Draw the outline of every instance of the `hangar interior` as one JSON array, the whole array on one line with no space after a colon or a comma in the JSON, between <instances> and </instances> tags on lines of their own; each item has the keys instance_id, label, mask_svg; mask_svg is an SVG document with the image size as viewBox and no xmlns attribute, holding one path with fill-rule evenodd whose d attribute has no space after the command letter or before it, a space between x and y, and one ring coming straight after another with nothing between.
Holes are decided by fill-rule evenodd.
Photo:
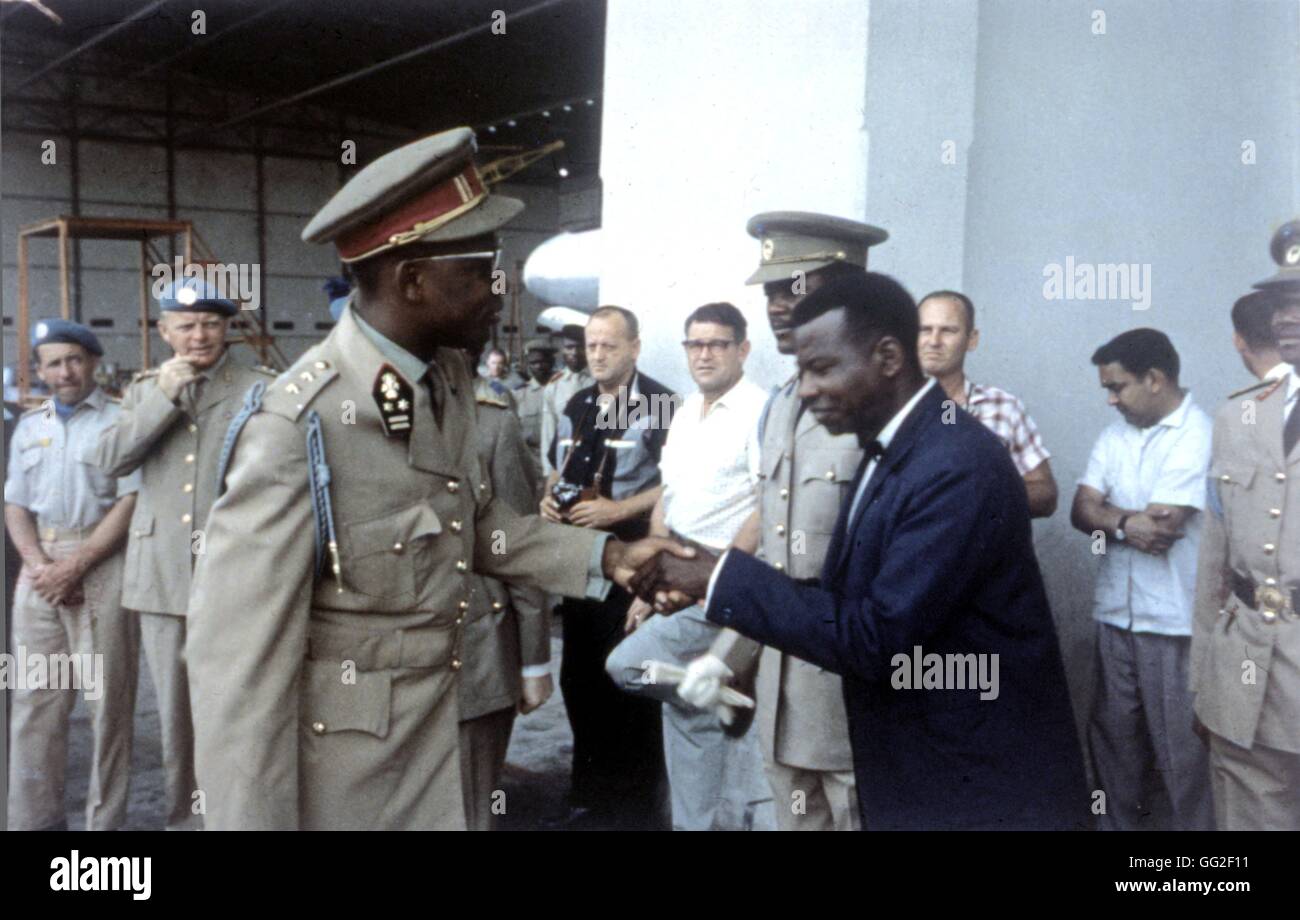
<instances>
[{"instance_id":1,"label":"hangar interior","mask_svg":"<svg viewBox=\"0 0 1300 920\"><path fill-rule=\"evenodd\" d=\"M494 0L335 2L331 0L215 0L201 6L158 0L100 0L52 5L56 20L30 3L4 3L0 16L0 63L3 67L0 245L3 249L4 363L15 365L18 287L19 228L60 216L189 221L218 262L258 265L263 317L281 355L290 362L332 327L322 283L341 269L330 247L306 245L298 236L311 215L361 166L402 143L452 126L469 125L480 133L479 164L497 163L510 174L499 188L526 201L528 210L503 234L504 268L514 276L533 247L562 230L587 230L600 224L599 158L605 7L603 0ZM121 374L140 368L140 247L129 240L68 240L68 315L94 328ZM58 235L30 239L28 291L32 321L61 312ZM517 284L518 333L508 304L497 341L509 346L533 332L540 303ZM179 238L165 235L156 241L169 264L182 249ZM558 142L564 146L535 159L528 154ZM151 355L163 353L154 332Z\"/></svg>"}]
</instances>

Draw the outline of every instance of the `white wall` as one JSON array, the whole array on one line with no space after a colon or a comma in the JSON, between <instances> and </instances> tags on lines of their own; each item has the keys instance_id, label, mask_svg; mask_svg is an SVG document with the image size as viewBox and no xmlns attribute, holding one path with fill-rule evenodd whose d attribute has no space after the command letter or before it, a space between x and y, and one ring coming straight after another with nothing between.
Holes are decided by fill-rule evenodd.
<instances>
[{"instance_id":1,"label":"white wall","mask_svg":"<svg viewBox=\"0 0 1300 920\"><path fill-rule=\"evenodd\" d=\"M760 289L743 285L758 260L758 243L744 232L747 217L765 210L791 209L824 211L861 218L865 209L868 136L863 124L867 6L860 0L797 2L658 0L652 3L612 0L608 7L602 149L606 265L602 271L601 301L629 307L644 321L642 368L676 388L690 385L680 344L684 319L697 305L727 299L745 311L757 347L750 361L750 374L766 386L788 377L792 364L773 352Z\"/></svg>"},{"instance_id":2,"label":"white wall","mask_svg":"<svg viewBox=\"0 0 1300 920\"><path fill-rule=\"evenodd\" d=\"M604 233L617 244L602 279L602 299L634 308L646 322L644 368L674 385L689 384L676 343L685 313L704 301L733 298L755 325L754 375L767 384L781 376L756 290L740 286L757 259L757 245L742 232L747 217L768 207L826 211L880 224L892 237L871 256L871 268L893 274L916 296L942 286L965 290L976 301L984 340L967 367L973 378L1007 388L1025 400L1043 433L1063 497L1055 517L1036 526L1036 540L1080 708L1086 705L1091 657L1089 612L1094 558L1068 523L1068 505L1094 439L1114 415L1104 404L1089 357L1096 347L1122 330L1147 324L1167 331L1182 355L1185 381L1206 410L1249 380L1230 344L1232 300L1272 271L1266 247L1276 225L1300 214L1300 3L1294 0L1204 3L1166 0L993 0L836 2L747 0L711 4L610 0L602 168L605 191ZM1130 303L1045 300L1043 268L1071 256L1080 262L1150 264L1152 306L1135 312ZM1242 163L1244 141L1254 143L1255 163ZM1093 33L1099 8L1105 15L1105 34ZM944 161L944 142L951 140L956 162Z\"/></svg>"}]
</instances>

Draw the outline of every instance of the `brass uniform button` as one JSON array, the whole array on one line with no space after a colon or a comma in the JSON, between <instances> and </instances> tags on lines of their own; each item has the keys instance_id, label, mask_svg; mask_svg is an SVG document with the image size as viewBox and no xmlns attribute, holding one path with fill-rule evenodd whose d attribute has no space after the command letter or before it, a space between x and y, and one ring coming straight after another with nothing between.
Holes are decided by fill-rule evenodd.
<instances>
[{"instance_id":1,"label":"brass uniform button","mask_svg":"<svg viewBox=\"0 0 1300 920\"><path fill-rule=\"evenodd\" d=\"M188 425L188 431L191 433L196 433L198 429L196 424L192 423Z\"/></svg>"},{"instance_id":2,"label":"brass uniform button","mask_svg":"<svg viewBox=\"0 0 1300 920\"><path fill-rule=\"evenodd\" d=\"M1265 554L1272 555L1276 548L1274 544L1270 543L1265 543L1262 548Z\"/></svg>"},{"instance_id":3,"label":"brass uniform button","mask_svg":"<svg viewBox=\"0 0 1300 920\"><path fill-rule=\"evenodd\" d=\"M458 607L459 610L464 611L468 610L470 606L469 600L463 600L459 602Z\"/></svg>"},{"instance_id":4,"label":"brass uniform button","mask_svg":"<svg viewBox=\"0 0 1300 920\"><path fill-rule=\"evenodd\" d=\"M1220 480L1225 483L1228 483L1232 480L1229 474L1223 474L1220 476Z\"/></svg>"},{"instance_id":5,"label":"brass uniform button","mask_svg":"<svg viewBox=\"0 0 1300 920\"><path fill-rule=\"evenodd\" d=\"M464 616L462 615L456 618L454 622L457 626L463 625L464 621Z\"/></svg>"},{"instance_id":6,"label":"brass uniform button","mask_svg":"<svg viewBox=\"0 0 1300 920\"><path fill-rule=\"evenodd\" d=\"M195 460L195 454L187 454L184 459L186 463L193 463Z\"/></svg>"},{"instance_id":7,"label":"brass uniform button","mask_svg":"<svg viewBox=\"0 0 1300 920\"><path fill-rule=\"evenodd\" d=\"M451 520L449 523L450 530L454 533L459 534L462 530L462 522L459 520Z\"/></svg>"},{"instance_id":8,"label":"brass uniform button","mask_svg":"<svg viewBox=\"0 0 1300 920\"><path fill-rule=\"evenodd\" d=\"M789 488L782 487L779 492L779 497L784 500L789 498Z\"/></svg>"},{"instance_id":9,"label":"brass uniform button","mask_svg":"<svg viewBox=\"0 0 1300 920\"><path fill-rule=\"evenodd\" d=\"M784 566L781 562L777 562L773 564L773 568L777 571L784 571Z\"/></svg>"},{"instance_id":10,"label":"brass uniform button","mask_svg":"<svg viewBox=\"0 0 1300 920\"><path fill-rule=\"evenodd\" d=\"M194 487L192 483L185 483L182 487L182 491L186 493L192 492Z\"/></svg>"},{"instance_id":11,"label":"brass uniform button","mask_svg":"<svg viewBox=\"0 0 1300 920\"><path fill-rule=\"evenodd\" d=\"M184 523L190 523L192 520L192 516L190 513L186 513L181 516L181 521Z\"/></svg>"},{"instance_id":12,"label":"brass uniform button","mask_svg":"<svg viewBox=\"0 0 1300 920\"><path fill-rule=\"evenodd\" d=\"M1273 508L1268 510L1269 516L1274 519L1280 518L1281 513L1281 509Z\"/></svg>"},{"instance_id":13,"label":"brass uniform button","mask_svg":"<svg viewBox=\"0 0 1300 920\"><path fill-rule=\"evenodd\" d=\"M1272 577L1266 577L1264 581L1265 585L1271 587L1276 585L1276 579Z\"/></svg>"},{"instance_id":14,"label":"brass uniform button","mask_svg":"<svg viewBox=\"0 0 1300 920\"><path fill-rule=\"evenodd\" d=\"M316 721L312 723L311 730L318 735L324 734L326 730L326 724L320 721Z\"/></svg>"},{"instance_id":15,"label":"brass uniform button","mask_svg":"<svg viewBox=\"0 0 1300 920\"><path fill-rule=\"evenodd\" d=\"M449 492L454 494L458 492L460 487L458 481L452 480L447 483L447 489Z\"/></svg>"},{"instance_id":16,"label":"brass uniform button","mask_svg":"<svg viewBox=\"0 0 1300 920\"><path fill-rule=\"evenodd\" d=\"M825 478L829 481L834 481L836 477L834 470L828 470L825 475Z\"/></svg>"},{"instance_id":17,"label":"brass uniform button","mask_svg":"<svg viewBox=\"0 0 1300 920\"><path fill-rule=\"evenodd\" d=\"M775 531L779 537L780 536L785 534L785 526L782 524L777 524L775 527Z\"/></svg>"},{"instance_id":18,"label":"brass uniform button","mask_svg":"<svg viewBox=\"0 0 1300 920\"><path fill-rule=\"evenodd\" d=\"M1270 609L1265 609L1261 611L1261 617L1264 622L1270 624L1275 622L1277 618L1276 612Z\"/></svg>"},{"instance_id":19,"label":"brass uniform button","mask_svg":"<svg viewBox=\"0 0 1300 920\"><path fill-rule=\"evenodd\" d=\"M495 611L500 611L504 609L504 604L499 601L494 601L492 606Z\"/></svg>"},{"instance_id":20,"label":"brass uniform button","mask_svg":"<svg viewBox=\"0 0 1300 920\"><path fill-rule=\"evenodd\" d=\"M456 568L458 572L463 573L467 572L468 568L467 563L463 560L458 560L456 563Z\"/></svg>"},{"instance_id":21,"label":"brass uniform button","mask_svg":"<svg viewBox=\"0 0 1300 920\"><path fill-rule=\"evenodd\" d=\"M1286 481L1286 474L1281 472L1276 472L1275 477L1276 481L1280 483Z\"/></svg>"},{"instance_id":22,"label":"brass uniform button","mask_svg":"<svg viewBox=\"0 0 1300 920\"><path fill-rule=\"evenodd\" d=\"M461 659L456 658L451 659L451 666L452 670L457 671L461 669L462 665Z\"/></svg>"},{"instance_id":23,"label":"brass uniform button","mask_svg":"<svg viewBox=\"0 0 1300 920\"><path fill-rule=\"evenodd\" d=\"M398 554L400 554L404 552L405 547L403 543L399 541L393 545L393 551Z\"/></svg>"}]
</instances>

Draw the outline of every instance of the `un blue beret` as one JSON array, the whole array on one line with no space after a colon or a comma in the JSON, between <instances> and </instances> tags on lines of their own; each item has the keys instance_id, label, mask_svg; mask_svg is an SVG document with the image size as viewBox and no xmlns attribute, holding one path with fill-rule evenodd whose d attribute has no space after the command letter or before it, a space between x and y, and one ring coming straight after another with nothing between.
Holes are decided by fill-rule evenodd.
<instances>
[{"instance_id":1,"label":"un blue beret","mask_svg":"<svg viewBox=\"0 0 1300 920\"><path fill-rule=\"evenodd\" d=\"M32 328L31 337L33 349L42 344L74 344L82 346L93 355L103 356L103 349L98 339L91 330L84 325L59 318L39 320Z\"/></svg>"},{"instance_id":2,"label":"un blue beret","mask_svg":"<svg viewBox=\"0 0 1300 920\"><path fill-rule=\"evenodd\" d=\"M233 317L240 311L238 305L231 300L224 297L221 291L207 284L203 279L188 278L169 285L164 289L159 300L161 310L165 312L175 311L192 312L210 312Z\"/></svg>"}]
</instances>

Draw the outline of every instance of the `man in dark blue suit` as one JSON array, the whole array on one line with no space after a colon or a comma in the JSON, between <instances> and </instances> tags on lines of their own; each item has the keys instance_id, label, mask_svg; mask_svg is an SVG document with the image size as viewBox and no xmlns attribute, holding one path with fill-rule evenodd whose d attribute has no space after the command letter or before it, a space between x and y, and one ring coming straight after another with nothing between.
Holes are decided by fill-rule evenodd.
<instances>
[{"instance_id":1,"label":"man in dark blue suit","mask_svg":"<svg viewBox=\"0 0 1300 920\"><path fill-rule=\"evenodd\" d=\"M676 607L686 596L706 598L708 619L842 675L864 829L1059 829L1087 827L1089 809L1081 756L1053 621L1033 549L1026 488L999 440L922 375L917 355L918 321L914 300L896 281L882 274L866 273L834 280L803 299L794 312L802 400L831 433L855 432L866 452L852 489L854 500L841 511L820 582L801 584L735 548L718 558L700 549L693 560L662 556L645 565L632 584L642 596L654 596L661 610ZM709 688L687 684L681 690L688 699L707 699Z\"/></svg>"}]
</instances>

